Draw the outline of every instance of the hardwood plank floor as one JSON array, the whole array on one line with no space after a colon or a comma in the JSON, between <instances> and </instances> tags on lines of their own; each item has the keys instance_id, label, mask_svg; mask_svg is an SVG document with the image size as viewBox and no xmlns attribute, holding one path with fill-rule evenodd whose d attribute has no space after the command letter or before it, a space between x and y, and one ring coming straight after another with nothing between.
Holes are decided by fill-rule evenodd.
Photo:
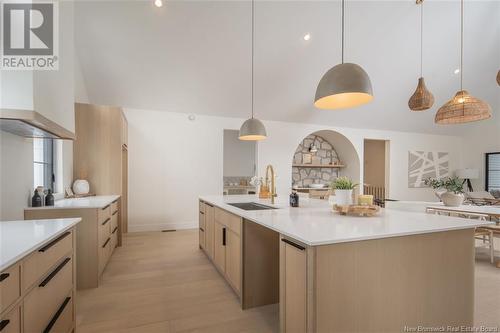
<instances>
[{"instance_id":1,"label":"hardwood plank floor","mask_svg":"<svg viewBox=\"0 0 500 333\"><path fill-rule=\"evenodd\" d=\"M77 308L77 332L135 333L212 332L254 332L263 333L279 331L279 306L274 305L242 311L236 296L199 248L197 229L163 233L159 232L131 233L125 235L123 246L116 249L103 275L100 288L78 291ZM476 267L476 325L500 326L500 270L490 265L480 253Z\"/></svg>"}]
</instances>

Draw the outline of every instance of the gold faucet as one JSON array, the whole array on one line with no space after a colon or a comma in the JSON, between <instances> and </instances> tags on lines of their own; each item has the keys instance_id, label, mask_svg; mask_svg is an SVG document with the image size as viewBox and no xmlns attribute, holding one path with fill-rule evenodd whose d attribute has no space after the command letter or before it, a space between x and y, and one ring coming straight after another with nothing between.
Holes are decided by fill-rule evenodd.
<instances>
[{"instance_id":1,"label":"gold faucet","mask_svg":"<svg viewBox=\"0 0 500 333\"><path fill-rule=\"evenodd\" d=\"M268 165L266 168L266 175L265 182L267 186L269 183L269 171L271 174L271 182L270 191L271 203L274 204L275 202L275 197L277 197L275 179L275 174L274 169L272 165Z\"/></svg>"}]
</instances>

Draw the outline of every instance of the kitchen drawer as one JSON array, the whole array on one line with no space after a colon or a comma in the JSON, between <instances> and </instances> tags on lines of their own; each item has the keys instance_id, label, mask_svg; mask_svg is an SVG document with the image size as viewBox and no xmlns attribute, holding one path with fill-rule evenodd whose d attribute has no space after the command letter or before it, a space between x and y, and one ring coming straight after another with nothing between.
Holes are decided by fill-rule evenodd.
<instances>
[{"instance_id":1,"label":"kitchen drawer","mask_svg":"<svg viewBox=\"0 0 500 333\"><path fill-rule=\"evenodd\" d=\"M200 227L199 230L199 244L202 249L205 249L205 231L204 229Z\"/></svg>"},{"instance_id":2,"label":"kitchen drawer","mask_svg":"<svg viewBox=\"0 0 500 333\"><path fill-rule=\"evenodd\" d=\"M8 313L3 316L0 317L0 332L3 333L20 333L21 331L21 315L20 308L21 307L17 306Z\"/></svg>"},{"instance_id":3,"label":"kitchen drawer","mask_svg":"<svg viewBox=\"0 0 500 333\"><path fill-rule=\"evenodd\" d=\"M241 232L241 217L237 216L219 208L215 208L215 221L217 221L222 224L226 226L240 236Z\"/></svg>"},{"instance_id":4,"label":"kitchen drawer","mask_svg":"<svg viewBox=\"0 0 500 333\"><path fill-rule=\"evenodd\" d=\"M20 266L21 265L17 264L4 271L0 275L0 313L5 309L16 301L21 295L21 291L20 284L21 286Z\"/></svg>"},{"instance_id":5,"label":"kitchen drawer","mask_svg":"<svg viewBox=\"0 0 500 333\"><path fill-rule=\"evenodd\" d=\"M111 219L111 233L118 225L118 217L119 215L117 210L116 212L112 214Z\"/></svg>"},{"instance_id":6,"label":"kitchen drawer","mask_svg":"<svg viewBox=\"0 0 500 333\"><path fill-rule=\"evenodd\" d=\"M202 212L200 212L199 215L199 227L203 229L205 229L205 214Z\"/></svg>"},{"instance_id":7,"label":"kitchen drawer","mask_svg":"<svg viewBox=\"0 0 500 333\"><path fill-rule=\"evenodd\" d=\"M56 266L50 273L45 276L44 280L37 285L24 299L24 314L23 319L25 332L43 332L57 312L61 305L73 288L73 280L72 269L73 264L71 257L67 257Z\"/></svg>"},{"instance_id":8,"label":"kitchen drawer","mask_svg":"<svg viewBox=\"0 0 500 333\"><path fill-rule=\"evenodd\" d=\"M118 212L118 201L113 201L115 202L112 202L110 206L111 208L111 214L114 214Z\"/></svg>"},{"instance_id":9,"label":"kitchen drawer","mask_svg":"<svg viewBox=\"0 0 500 333\"><path fill-rule=\"evenodd\" d=\"M111 229L112 219L113 218L109 217L108 218L98 224L98 244L99 246L104 244L104 242L108 239L111 234Z\"/></svg>"},{"instance_id":10,"label":"kitchen drawer","mask_svg":"<svg viewBox=\"0 0 500 333\"><path fill-rule=\"evenodd\" d=\"M73 311L74 309L73 304L73 300L70 292L64 300L59 307L57 311L52 318L49 324L45 329L47 332L54 333L68 333L72 328L74 323L73 320L74 316Z\"/></svg>"},{"instance_id":11,"label":"kitchen drawer","mask_svg":"<svg viewBox=\"0 0 500 333\"><path fill-rule=\"evenodd\" d=\"M109 205L101 209L100 207L98 210L98 222L101 223L105 221L107 219L111 217L111 206Z\"/></svg>"},{"instance_id":12,"label":"kitchen drawer","mask_svg":"<svg viewBox=\"0 0 500 333\"><path fill-rule=\"evenodd\" d=\"M23 291L30 287L44 275L65 256L71 255L73 248L73 236L71 231L67 231L58 237L36 251L24 261L24 266Z\"/></svg>"},{"instance_id":13,"label":"kitchen drawer","mask_svg":"<svg viewBox=\"0 0 500 333\"><path fill-rule=\"evenodd\" d=\"M103 244L99 246L98 253L98 260L99 276L101 275L106 265L110 255L111 249L111 236L109 236L104 242Z\"/></svg>"}]
</instances>

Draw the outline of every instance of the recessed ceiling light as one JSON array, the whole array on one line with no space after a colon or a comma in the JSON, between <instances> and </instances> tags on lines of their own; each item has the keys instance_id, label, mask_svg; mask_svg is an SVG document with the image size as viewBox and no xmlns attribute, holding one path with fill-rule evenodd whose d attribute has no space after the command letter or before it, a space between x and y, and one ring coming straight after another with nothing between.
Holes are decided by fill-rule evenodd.
<instances>
[{"instance_id":1,"label":"recessed ceiling light","mask_svg":"<svg viewBox=\"0 0 500 333\"><path fill-rule=\"evenodd\" d=\"M460 73L460 69L458 68L454 70L454 74L459 74Z\"/></svg>"},{"instance_id":2,"label":"recessed ceiling light","mask_svg":"<svg viewBox=\"0 0 500 333\"><path fill-rule=\"evenodd\" d=\"M162 7L163 5L163 1L161 0L155 0L154 3L156 7Z\"/></svg>"},{"instance_id":3,"label":"recessed ceiling light","mask_svg":"<svg viewBox=\"0 0 500 333\"><path fill-rule=\"evenodd\" d=\"M306 35L304 35L303 39L307 41L310 40L311 36L308 32Z\"/></svg>"}]
</instances>

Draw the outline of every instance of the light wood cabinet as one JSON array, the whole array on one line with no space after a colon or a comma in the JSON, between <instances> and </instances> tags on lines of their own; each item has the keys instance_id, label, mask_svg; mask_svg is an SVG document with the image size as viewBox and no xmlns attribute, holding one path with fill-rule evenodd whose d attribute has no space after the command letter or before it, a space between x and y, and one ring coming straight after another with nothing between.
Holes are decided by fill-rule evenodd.
<instances>
[{"instance_id":1,"label":"light wood cabinet","mask_svg":"<svg viewBox=\"0 0 500 333\"><path fill-rule=\"evenodd\" d=\"M75 330L75 308L74 304L76 275L75 254L76 233L74 227L47 243L36 249L18 262L1 272L0 291L1 308L0 313L0 332L5 333L23 333L40 332L67 333Z\"/></svg>"},{"instance_id":2,"label":"light wood cabinet","mask_svg":"<svg viewBox=\"0 0 500 333\"><path fill-rule=\"evenodd\" d=\"M78 244L77 249L77 288L81 289L94 288L98 287L99 279L103 272L115 248L119 243L119 215L121 200L117 200L102 208L55 209L31 209L25 210L24 218L28 220L39 219L71 218L78 217L83 218L76 228L76 235ZM32 259L33 265L26 266L26 272L25 276L28 282L36 279L41 270L37 266L44 266L46 261L50 263L55 254L57 258L57 253L64 250L67 245L68 240L62 239L60 243L45 254L37 254L37 257Z\"/></svg>"},{"instance_id":3,"label":"light wood cabinet","mask_svg":"<svg viewBox=\"0 0 500 333\"><path fill-rule=\"evenodd\" d=\"M240 298L242 293L242 243L241 239L242 221L240 217L213 206L211 204L200 202L199 206L200 228L200 248L203 249L219 271L225 278ZM204 238L202 241L202 233ZM204 227L202 232L202 226Z\"/></svg>"},{"instance_id":4,"label":"light wood cabinet","mask_svg":"<svg viewBox=\"0 0 500 333\"><path fill-rule=\"evenodd\" d=\"M97 195L121 195L121 202L118 220L118 247L122 244L122 233L127 232L128 208L128 127L126 119L121 108L117 107L100 106L79 103L75 103L75 128L76 138L73 149L73 179L88 179L90 186L90 191Z\"/></svg>"}]
</instances>

